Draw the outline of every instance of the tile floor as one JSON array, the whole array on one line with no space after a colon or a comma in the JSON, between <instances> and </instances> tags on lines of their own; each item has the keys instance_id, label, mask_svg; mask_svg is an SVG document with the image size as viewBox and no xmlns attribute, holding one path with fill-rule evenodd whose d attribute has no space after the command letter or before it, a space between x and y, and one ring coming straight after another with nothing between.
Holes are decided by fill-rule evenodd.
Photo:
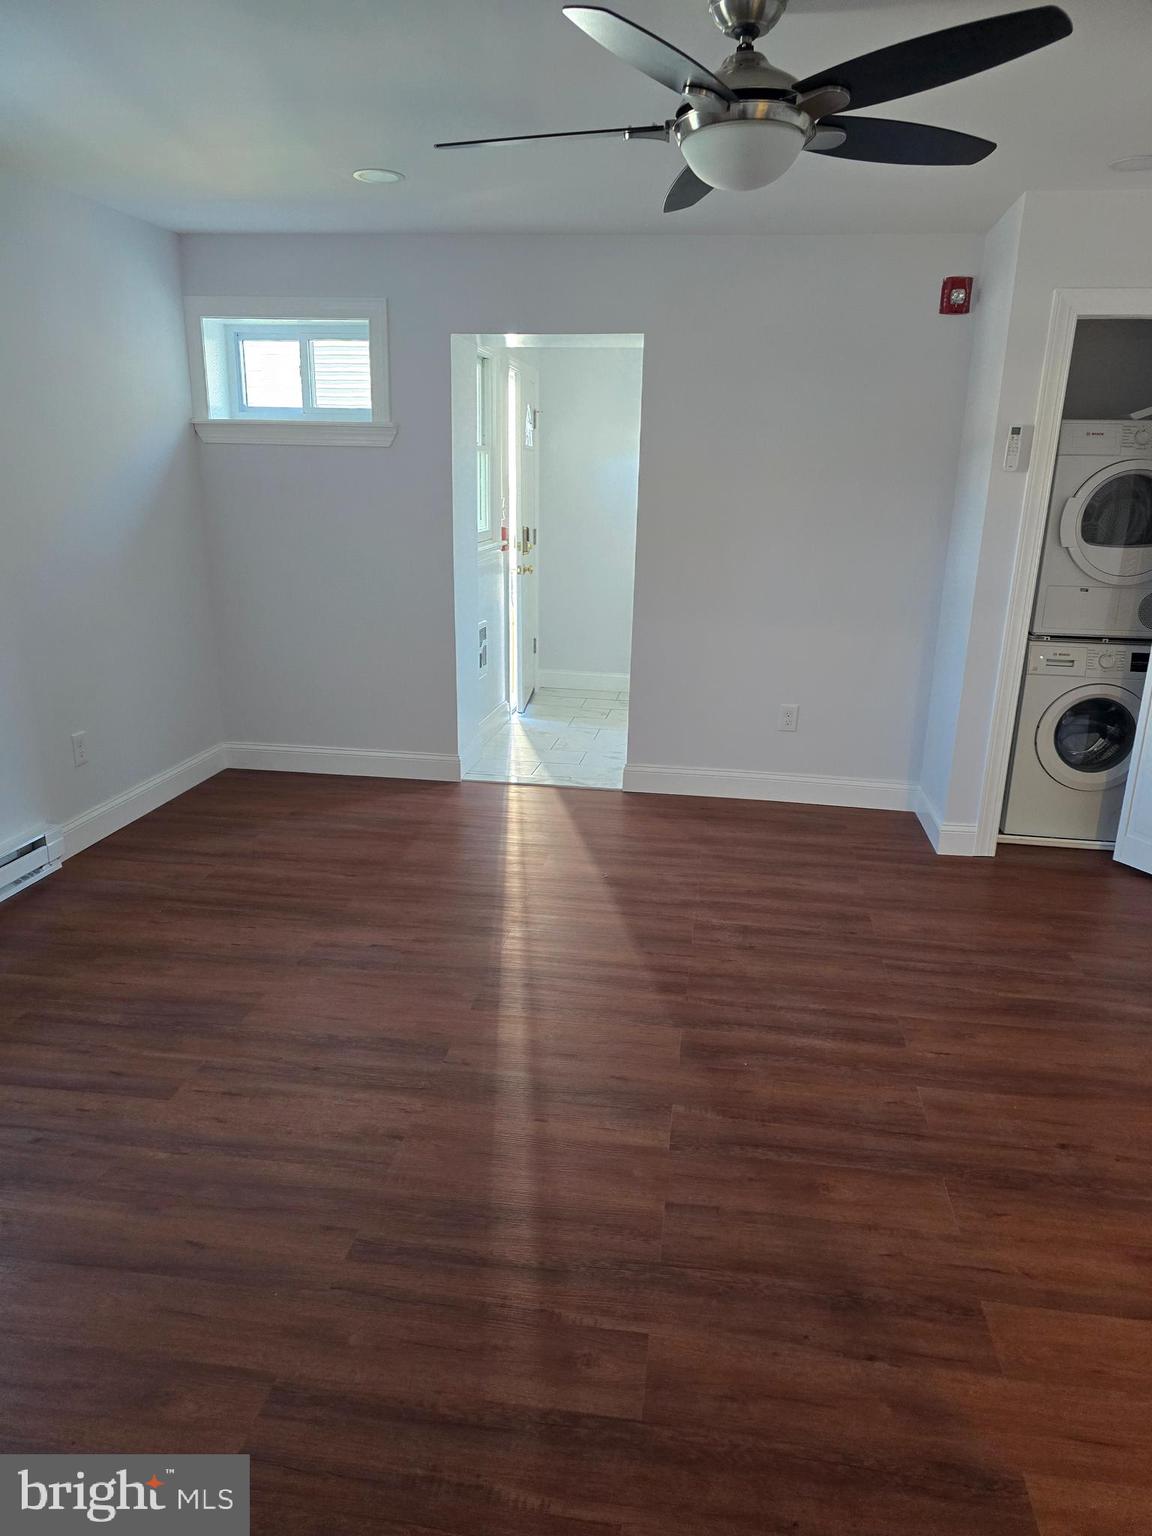
<instances>
[{"instance_id":1,"label":"tile floor","mask_svg":"<svg viewBox=\"0 0 1152 1536\"><path fill-rule=\"evenodd\" d=\"M499 724L464 767L464 779L519 783L621 789L626 751L628 712L628 692L616 693L547 688L537 690L525 712Z\"/></svg>"}]
</instances>

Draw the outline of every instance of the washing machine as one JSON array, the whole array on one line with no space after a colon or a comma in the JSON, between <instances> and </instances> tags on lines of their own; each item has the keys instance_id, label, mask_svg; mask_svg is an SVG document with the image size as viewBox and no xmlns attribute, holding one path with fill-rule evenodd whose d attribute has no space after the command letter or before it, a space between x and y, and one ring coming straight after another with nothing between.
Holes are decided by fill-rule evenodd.
<instances>
[{"instance_id":1,"label":"washing machine","mask_svg":"<svg viewBox=\"0 0 1152 1536\"><path fill-rule=\"evenodd\" d=\"M1126 638L1152 637L1152 421L1068 421L1063 424L1031 630L1036 635Z\"/></svg>"},{"instance_id":2,"label":"washing machine","mask_svg":"<svg viewBox=\"0 0 1152 1536\"><path fill-rule=\"evenodd\" d=\"M1032 642L1029 647L1002 831L1011 835L1111 845L1115 841L1152 646L1138 643L1089 644Z\"/></svg>"}]
</instances>

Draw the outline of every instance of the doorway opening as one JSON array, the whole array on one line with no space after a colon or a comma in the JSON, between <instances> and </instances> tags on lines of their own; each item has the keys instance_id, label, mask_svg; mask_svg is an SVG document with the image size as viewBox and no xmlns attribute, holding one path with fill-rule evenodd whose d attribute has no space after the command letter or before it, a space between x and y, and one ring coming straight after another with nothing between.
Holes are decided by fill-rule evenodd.
<instances>
[{"instance_id":1,"label":"doorway opening","mask_svg":"<svg viewBox=\"0 0 1152 1536\"><path fill-rule=\"evenodd\" d=\"M999 787L998 841L1113 849L1126 862L1140 864L1132 849L1142 807L1141 750L1148 732L1147 678L1152 642L1152 295L1127 315L1094 312L1090 304L1071 306L1058 294L1053 317L1053 341L1037 430L1037 460L1025 499L1025 530L1013 597L1011 650L1005 650L1002 693L1012 712L1001 724L1005 763L1002 779L993 757L989 771ZM1144 815L1152 830L1152 788L1148 785Z\"/></svg>"},{"instance_id":2,"label":"doorway opening","mask_svg":"<svg viewBox=\"0 0 1152 1536\"><path fill-rule=\"evenodd\" d=\"M643 352L643 337L636 334L510 334L452 337L454 529L458 731L464 779L619 790L627 753Z\"/></svg>"}]
</instances>

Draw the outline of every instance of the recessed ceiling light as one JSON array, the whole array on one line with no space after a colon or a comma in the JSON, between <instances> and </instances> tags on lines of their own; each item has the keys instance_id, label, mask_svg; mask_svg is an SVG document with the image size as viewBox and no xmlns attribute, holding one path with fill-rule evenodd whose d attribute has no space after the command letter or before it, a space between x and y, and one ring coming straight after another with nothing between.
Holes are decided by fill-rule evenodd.
<instances>
[{"instance_id":1,"label":"recessed ceiling light","mask_svg":"<svg viewBox=\"0 0 1152 1536\"><path fill-rule=\"evenodd\" d=\"M356 170L352 173L354 179L368 183L398 183L405 181L405 176L396 170L381 168L364 168Z\"/></svg>"},{"instance_id":2,"label":"recessed ceiling light","mask_svg":"<svg viewBox=\"0 0 1152 1536\"><path fill-rule=\"evenodd\" d=\"M1109 168L1115 172L1133 172L1152 171L1152 154L1140 154L1113 162Z\"/></svg>"}]
</instances>

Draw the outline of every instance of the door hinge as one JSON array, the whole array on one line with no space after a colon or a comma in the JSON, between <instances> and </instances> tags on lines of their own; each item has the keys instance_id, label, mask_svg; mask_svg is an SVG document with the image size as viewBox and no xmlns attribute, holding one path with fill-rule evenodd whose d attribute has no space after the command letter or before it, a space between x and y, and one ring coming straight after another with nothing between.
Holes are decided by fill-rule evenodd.
<instances>
[{"instance_id":1,"label":"door hinge","mask_svg":"<svg viewBox=\"0 0 1152 1536\"><path fill-rule=\"evenodd\" d=\"M533 641L533 654L536 655L537 653L537 640L534 636Z\"/></svg>"}]
</instances>

